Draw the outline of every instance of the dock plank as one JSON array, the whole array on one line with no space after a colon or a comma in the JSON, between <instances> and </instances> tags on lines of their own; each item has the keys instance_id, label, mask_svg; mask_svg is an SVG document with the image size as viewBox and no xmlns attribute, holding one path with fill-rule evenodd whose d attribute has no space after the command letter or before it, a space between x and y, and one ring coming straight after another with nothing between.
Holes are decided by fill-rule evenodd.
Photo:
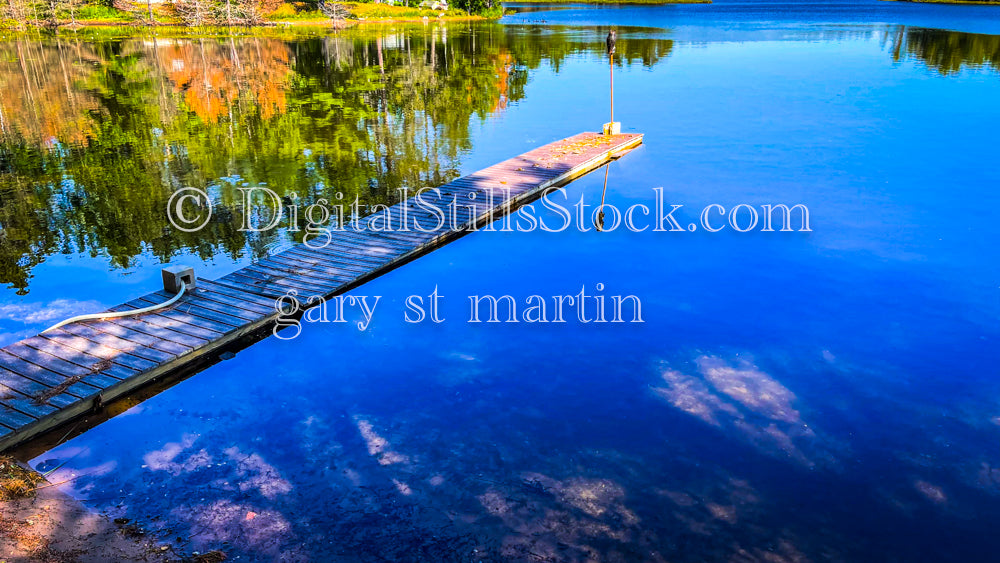
<instances>
[{"instance_id":1,"label":"dock plank","mask_svg":"<svg viewBox=\"0 0 1000 563\"><path fill-rule=\"evenodd\" d=\"M28 398L33 399L50 391L52 387L43 384L36 381L19 375L2 368L0 368L0 385ZM57 407L69 405L80 399L78 397L74 397L65 393L60 393L52 396L47 403Z\"/></svg>"},{"instance_id":2,"label":"dock plank","mask_svg":"<svg viewBox=\"0 0 1000 563\"><path fill-rule=\"evenodd\" d=\"M275 256L259 264L260 268L270 265L277 267L290 268L294 265L297 279L306 280L321 287L337 287L364 274L366 270L353 270L349 271L324 264L321 259L314 256L310 259L300 259L297 264L293 263L294 257L286 257Z\"/></svg>"},{"instance_id":3,"label":"dock plank","mask_svg":"<svg viewBox=\"0 0 1000 563\"><path fill-rule=\"evenodd\" d=\"M226 332L205 327L200 324L191 323L199 323L199 319L172 310L162 310L157 312L144 314L141 317L142 321L157 326L202 339L207 343L221 336ZM127 306L123 305L111 309L120 311L137 309L141 307L131 305ZM120 318L112 321L116 323L124 320Z\"/></svg>"},{"instance_id":4,"label":"dock plank","mask_svg":"<svg viewBox=\"0 0 1000 563\"><path fill-rule=\"evenodd\" d=\"M156 346L156 339L139 337L136 333L123 332L130 338L122 338L118 336L101 332L80 324L73 324L62 327L59 332L80 337L114 351L127 354L131 353L140 358L153 362L160 363L168 361L176 357L178 353L173 353L162 350Z\"/></svg>"},{"instance_id":5,"label":"dock plank","mask_svg":"<svg viewBox=\"0 0 1000 563\"><path fill-rule=\"evenodd\" d=\"M0 384L0 408L4 408L15 411L35 419L38 419L55 411L56 407L34 400L32 396L23 394L13 389Z\"/></svg>"},{"instance_id":6,"label":"dock plank","mask_svg":"<svg viewBox=\"0 0 1000 563\"><path fill-rule=\"evenodd\" d=\"M34 364L12 354L5 349L0 352L0 367L22 378L42 384L52 389L62 389L64 393L70 394L78 398L87 398L101 391L103 387L86 380L77 380Z\"/></svg>"},{"instance_id":7,"label":"dock plank","mask_svg":"<svg viewBox=\"0 0 1000 563\"><path fill-rule=\"evenodd\" d=\"M140 338L144 335L161 340L155 345L166 351L171 351L167 343L181 347L194 349L207 343L211 339L201 337L176 330L175 327L181 323L166 319L161 323L151 322L150 315L144 315L141 319L124 317L105 321L81 323L101 331L120 336L125 331L136 334L132 337L141 342Z\"/></svg>"},{"instance_id":8,"label":"dock plank","mask_svg":"<svg viewBox=\"0 0 1000 563\"><path fill-rule=\"evenodd\" d=\"M103 360L108 360L134 371L141 371L152 368L160 362L170 358L159 357L148 359L125 352L68 332L61 329L57 329L39 336L42 338L59 344L67 348L76 350L86 356L87 364L83 367L92 367L94 363L90 358L94 358L99 362ZM37 341L32 345L39 349L47 350L48 346L43 341Z\"/></svg>"},{"instance_id":9,"label":"dock plank","mask_svg":"<svg viewBox=\"0 0 1000 563\"><path fill-rule=\"evenodd\" d=\"M330 282L339 285L364 273L365 270L346 270L342 268L336 268L331 265L326 265L318 258L314 256L309 258L299 258L295 256L275 255L258 263L259 268L273 266L279 268L290 268L294 266L296 274L305 278L326 284Z\"/></svg>"},{"instance_id":10,"label":"dock plank","mask_svg":"<svg viewBox=\"0 0 1000 563\"><path fill-rule=\"evenodd\" d=\"M203 301L212 302L242 311L246 315L250 315L251 320L255 319L261 316L265 316L273 312L273 300L270 306L259 304L234 295L231 295L217 291L208 291L203 288L198 288L194 291Z\"/></svg>"},{"instance_id":11,"label":"dock plank","mask_svg":"<svg viewBox=\"0 0 1000 563\"><path fill-rule=\"evenodd\" d=\"M241 280L256 293L270 296L283 294L292 288L300 293L313 293L324 294L340 284L334 281L301 274L287 267L278 268L274 266L270 267L251 265L223 278Z\"/></svg>"},{"instance_id":12,"label":"dock plank","mask_svg":"<svg viewBox=\"0 0 1000 563\"><path fill-rule=\"evenodd\" d=\"M250 303L258 305L268 310L273 310L275 302L271 299L247 292L236 290L209 280L199 279L198 284L200 289L207 289L214 293L222 295L226 295L245 303Z\"/></svg>"},{"instance_id":13,"label":"dock plank","mask_svg":"<svg viewBox=\"0 0 1000 563\"><path fill-rule=\"evenodd\" d=\"M271 256L268 261L288 266L295 264L325 275L346 276L349 280L369 272L372 266L361 266L348 260L342 259L338 261L334 256L321 255L315 252L309 253L304 253L296 249Z\"/></svg>"},{"instance_id":14,"label":"dock plank","mask_svg":"<svg viewBox=\"0 0 1000 563\"><path fill-rule=\"evenodd\" d=\"M271 312L269 311L255 311L234 304L232 299L214 297L208 292L195 290L187 294L174 306L177 310L186 311L190 308L201 309L221 314L229 322L235 322L237 326L242 326L247 321L253 321ZM171 297L163 291L152 294L158 297L167 299Z\"/></svg>"},{"instance_id":15,"label":"dock plank","mask_svg":"<svg viewBox=\"0 0 1000 563\"><path fill-rule=\"evenodd\" d=\"M205 300L190 300L178 302L169 313L174 314L186 314L190 316L192 324L196 322L201 326L210 327L224 334L245 324L252 319L218 310L212 302Z\"/></svg>"},{"instance_id":16,"label":"dock plank","mask_svg":"<svg viewBox=\"0 0 1000 563\"><path fill-rule=\"evenodd\" d=\"M198 309L191 310L192 301L181 301L171 307L156 311L156 316L178 321L185 330L201 329L222 335L239 325L220 322L208 316L201 314ZM128 303L134 308L141 308L163 302L159 299L149 299L141 298ZM144 314L143 318L153 318L153 315Z\"/></svg>"},{"instance_id":17,"label":"dock plank","mask_svg":"<svg viewBox=\"0 0 1000 563\"><path fill-rule=\"evenodd\" d=\"M220 278L219 282L249 291L259 295L276 298L287 293L292 290L300 294L324 294L328 289L324 286L317 286L311 283L300 280L290 280L282 276L269 276L245 268L241 270Z\"/></svg>"},{"instance_id":18,"label":"dock plank","mask_svg":"<svg viewBox=\"0 0 1000 563\"><path fill-rule=\"evenodd\" d=\"M171 358L189 351L194 347L181 344L120 326L109 322L86 323L75 323L62 327L66 332L85 337L121 351L133 352L140 356L157 361L167 361Z\"/></svg>"},{"instance_id":19,"label":"dock plank","mask_svg":"<svg viewBox=\"0 0 1000 563\"><path fill-rule=\"evenodd\" d=\"M90 368L75 363L61 356L77 357L75 351L54 343L45 347L45 351L38 350L22 341L5 347L5 351L37 366L60 374L68 378L77 378L102 389L115 383L118 379L99 370L93 370L101 360L96 358ZM85 358L80 361L87 361Z\"/></svg>"},{"instance_id":20,"label":"dock plank","mask_svg":"<svg viewBox=\"0 0 1000 563\"><path fill-rule=\"evenodd\" d=\"M0 425L9 429L12 431L28 424L36 421L37 419L17 411L9 407L7 408L0 408Z\"/></svg>"}]
</instances>

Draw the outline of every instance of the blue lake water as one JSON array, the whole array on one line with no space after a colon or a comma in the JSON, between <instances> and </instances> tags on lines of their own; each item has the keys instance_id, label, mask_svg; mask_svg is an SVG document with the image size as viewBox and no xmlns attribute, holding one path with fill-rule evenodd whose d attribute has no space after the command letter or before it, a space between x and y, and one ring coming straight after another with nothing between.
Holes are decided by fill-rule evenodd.
<instances>
[{"instance_id":1,"label":"blue lake water","mask_svg":"<svg viewBox=\"0 0 1000 563\"><path fill-rule=\"evenodd\" d=\"M877 2L718 2L712 5L528 10L493 24L448 26L434 37L467 59L503 38L520 83L455 127L424 111L442 141L421 153L420 173L401 184L469 173L547 142L600 126L607 118L607 61L600 52L609 25L617 26L624 62L615 69L615 117L627 132L644 132L644 145L608 167L607 202L621 209L640 203L653 207L658 187L684 227L710 205L806 205L812 232L628 232L483 232L471 234L352 292L381 298L367 331L346 324L307 324L295 340L267 339L31 460L39 470L57 469L53 477L95 509L134 520L184 554L218 548L239 561L989 561L1000 547L992 526L1000 514L1000 279L996 136L1000 114L1000 8ZM67 222L89 251L49 252L24 282L2 294L4 343L32 334L65 315L116 304L156 288L160 258L152 240L121 266L114 236L91 229L103 219L95 202L93 219ZM643 323L469 323L468 295L575 295L583 286L589 294L634 295L641 301ZM288 135L261 172L237 158L217 169L187 161L183 172L210 185L229 173L279 184L281 172L315 165L324 146L310 138L306 156ZM280 39L289 52L288 114L315 111L315 105L294 103L306 88L337 93L337 83L310 79L310 67L323 66L314 35ZM213 278L251 261L253 254L177 244L170 256ZM403 322L406 297L442 294L442 324ZM595 171L563 189L568 202L599 203L605 175ZM427 40L427 27L390 28L354 38L353 49L398 36ZM99 37L94 52L128 50ZM136 150L159 151L155 134ZM559 224L558 216L535 205L544 220ZM206 118L188 101L189 121ZM267 244L286 244L287 232Z\"/></svg>"}]
</instances>

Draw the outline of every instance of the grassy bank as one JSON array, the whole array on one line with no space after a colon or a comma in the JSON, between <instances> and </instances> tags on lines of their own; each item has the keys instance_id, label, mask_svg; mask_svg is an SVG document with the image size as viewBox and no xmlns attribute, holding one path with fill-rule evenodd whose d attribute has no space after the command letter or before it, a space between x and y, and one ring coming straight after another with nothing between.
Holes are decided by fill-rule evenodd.
<instances>
[{"instance_id":1,"label":"grassy bank","mask_svg":"<svg viewBox=\"0 0 1000 563\"><path fill-rule=\"evenodd\" d=\"M338 4L343 7L342 19L333 20L317 9L316 5L303 2L284 2L271 11L257 10L251 18L237 19L230 24L234 27L255 27L279 25L347 26L368 21L387 22L421 21L426 19L445 20L475 20L500 18L503 8L497 7L472 16L462 9L435 10L423 8L362 2L342 2ZM180 4L166 3L153 5L151 20L147 8L143 2L135 2L126 10L100 5L81 5L71 13L66 9L58 9L54 14L42 12L27 4L20 17L0 17L0 28L14 29L27 27L108 26L138 25L148 27L164 27L179 26L200 28L218 26L226 27L224 23L216 21L197 25L186 19L179 9Z\"/></svg>"},{"instance_id":2,"label":"grassy bank","mask_svg":"<svg viewBox=\"0 0 1000 563\"><path fill-rule=\"evenodd\" d=\"M429 18L452 20L485 19L502 15L498 10L496 14L476 15L471 15L462 10L452 9L443 12L434 10L403 6L371 3L343 2L349 13L346 23L375 20L380 21L411 21ZM321 25L333 25L333 21L318 10L303 9L297 10L290 4L285 4L280 8L265 17L270 23L292 25L298 24Z\"/></svg>"},{"instance_id":3,"label":"grassy bank","mask_svg":"<svg viewBox=\"0 0 1000 563\"><path fill-rule=\"evenodd\" d=\"M514 0L508 4L526 3L551 4L558 3L589 4L605 4L628 5L658 5L681 4L711 4L713 0Z\"/></svg>"}]
</instances>

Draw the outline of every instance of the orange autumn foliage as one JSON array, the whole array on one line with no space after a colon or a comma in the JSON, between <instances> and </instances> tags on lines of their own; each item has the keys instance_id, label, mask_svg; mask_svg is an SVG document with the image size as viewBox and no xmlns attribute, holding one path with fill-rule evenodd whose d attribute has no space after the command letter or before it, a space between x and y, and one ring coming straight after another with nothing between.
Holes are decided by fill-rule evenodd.
<instances>
[{"instance_id":1,"label":"orange autumn foliage","mask_svg":"<svg viewBox=\"0 0 1000 563\"><path fill-rule=\"evenodd\" d=\"M290 52L282 41L257 38L237 44L204 41L192 42L177 42L160 49L159 56L168 78L177 93L181 94L188 109L205 122L215 123L229 112L240 96L251 96L259 109L262 118L266 119L285 112L287 107L286 88L292 72L289 65Z\"/></svg>"}]
</instances>

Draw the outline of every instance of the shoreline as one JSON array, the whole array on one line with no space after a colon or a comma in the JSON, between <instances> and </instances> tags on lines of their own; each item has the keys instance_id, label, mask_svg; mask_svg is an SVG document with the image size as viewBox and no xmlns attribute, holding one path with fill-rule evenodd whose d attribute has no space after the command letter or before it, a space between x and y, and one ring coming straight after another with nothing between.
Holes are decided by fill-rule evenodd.
<instances>
[{"instance_id":1,"label":"shoreline","mask_svg":"<svg viewBox=\"0 0 1000 563\"><path fill-rule=\"evenodd\" d=\"M314 27L347 28L366 23L414 23L434 21L487 21L502 17L502 9L492 10L482 14L472 14L456 9L444 11L422 8L353 2L342 2L348 13L343 19L334 20L317 10L299 11L289 8L290 4L282 4L282 8L266 14L259 14L259 19L252 23L215 23L195 27L186 22L173 10L157 7L152 21L143 18L141 14L117 10L94 17L79 17L74 20L67 18L67 13L60 13L60 17L54 21L38 19L23 22L22 26L11 25L10 21L3 22L0 31L22 32L29 30L72 30L115 27L144 29L171 28L185 28L202 32L208 31L215 32L222 29L243 30L310 26Z\"/></svg>"},{"instance_id":2,"label":"shoreline","mask_svg":"<svg viewBox=\"0 0 1000 563\"><path fill-rule=\"evenodd\" d=\"M385 15L365 16L363 12L352 11L352 18L335 21L316 12L305 14L302 18L282 19L265 19L259 23L250 25L229 25L191 26L179 21L172 15L163 15L164 21L156 21L152 23L129 20L125 12L120 13L121 17L111 17L96 19L78 19L74 22L68 20L55 23L43 22L26 23L24 28L0 26L0 31L26 31L32 29L47 29L54 30L105 27L168 28L211 29L234 28L250 29L276 27L302 27L306 26L340 28L346 28L365 23L417 23L431 21L494 21L503 17L503 12L499 15L453 14L427 9L422 10L397 6L379 5L379 15L386 10L410 11L417 10L424 13L400 15ZM545 0L538 2L530 0L515 0L504 5L543 4L636 5L661 6L699 4L712 4L714 0ZM890 1L916 1L979 4L970 0L885 0ZM358 4L348 3L353 9L357 10Z\"/></svg>"},{"instance_id":3,"label":"shoreline","mask_svg":"<svg viewBox=\"0 0 1000 563\"><path fill-rule=\"evenodd\" d=\"M419 23L427 21L489 21L499 18L489 18L484 16L468 15L460 15L446 16L411 16L380 18L369 18L350 20L339 22L327 19L323 20L317 19L286 20L269 22L263 25L253 27L336 27L345 28L363 24L382 23ZM180 27L176 25L172 27Z\"/></svg>"},{"instance_id":4,"label":"shoreline","mask_svg":"<svg viewBox=\"0 0 1000 563\"><path fill-rule=\"evenodd\" d=\"M228 26L220 25L196 27L174 22L159 22L153 25L109 20L78 20L76 25L69 23L60 23L53 29L66 30L99 27L133 27L139 29L157 29L161 28L180 29L188 29L198 31L228 29L264 29L280 27L310 26L315 27L340 27L344 28L367 23L419 23L425 21L487 21L495 19L483 16L455 15L456 16L419 17L367 18L337 22L329 19L304 19L267 21L263 23L249 26L237 25ZM47 26L28 26L37 29ZM12 28L5 31L17 31Z\"/></svg>"},{"instance_id":5,"label":"shoreline","mask_svg":"<svg viewBox=\"0 0 1000 563\"><path fill-rule=\"evenodd\" d=\"M78 20L75 24L61 22L54 26L28 24L24 29L8 28L0 28L0 33L23 33L31 31L48 30L55 32L73 31L100 28L133 28L137 30L189 30L196 33L214 33L224 30L263 30L296 27L336 28L345 29L367 24L423 23L433 21L459 22L464 21L494 21L499 18L471 15L456 15L452 16L423 16L380 18L369 18L346 20L338 22L330 19L305 19L270 21L251 26L237 25L227 26L221 25L197 27L173 22L159 22L153 25L113 20Z\"/></svg>"},{"instance_id":6,"label":"shoreline","mask_svg":"<svg viewBox=\"0 0 1000 563\"><path fill-rule=\"evenodd\" d=\"M108 517L91 510L69 494L59 489L60 482L58 478L51 482L44 476L22 463L3 456L0 460L1 481L4 492L0 507L0 561L143 561L154 563L176 561L184 556L173 546L161 543L155 537L147 536L142 528L126 520L111 521Z\"/></svg>"},{"instance_id":7,"label":"shoreline","mask_svg":"<svg viewBox=\"0 0 1000 563\"><path fill-rule=\"evenodd\" d=\"M696 4L712 4L714 0L536 0L513 0L504 2L505 5L532 4L530 5L547 4L582 4L605 5L673 5Z\"/></svg>"},{"instance_id":8,"label":"shoreline","mask_svg":"<svg viewBox=\"0 0 1000 563\"><path fill-rule=\"evenodd\" d=\"M962 5L983 6L1000 6L1000 0L981 1L971 0L879 0L886 2L917 3L942 4Z\"/></svg>"}]
</instances>

